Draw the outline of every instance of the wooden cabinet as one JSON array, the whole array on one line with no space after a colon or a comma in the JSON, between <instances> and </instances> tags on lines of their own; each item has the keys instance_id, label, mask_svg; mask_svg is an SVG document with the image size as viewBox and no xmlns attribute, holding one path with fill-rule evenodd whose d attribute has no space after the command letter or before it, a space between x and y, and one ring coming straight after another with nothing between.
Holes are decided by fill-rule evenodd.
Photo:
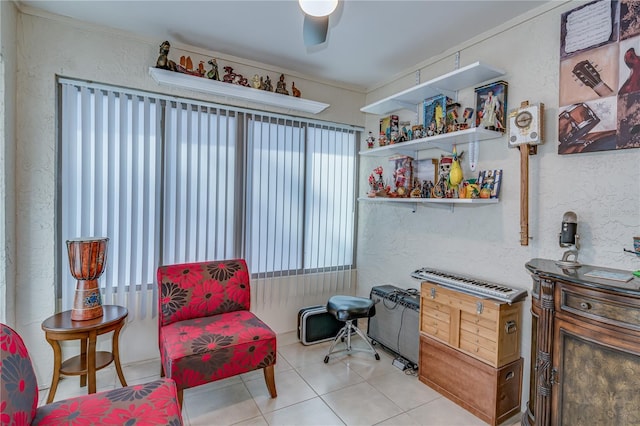
<instances>
[{"instance_id":1,"label":"wooden cabinet","mask_svg":"<svg viewBox=\"0 0 640 426\"><path fill-rule=\"evenodd\" d=\"M520 356L520 328L522 301L512 304L474 296L429 282L422 282L421 287L421 312L420 329L421 339L419 376L420 380L490 424L495 425L509 418L520 410L523 360Z\"/></svg>"},{"instance_id":2,"label":"wooden cabinet","mask_svg":"<svg viewBox=\"0 0 640 426\"><path fill-rule=\"evenodd\" d=\"M562 269L551 260L533 259L525 265L533 277L532 308L532 355L536 358L532 362L530 392L527 412L522 420L522 424L551 425L623 425L640 424L640 295L640 279L634 278L627 282L594 278L584 275L595 269L630 276L629 272L585 265L574 269Z\"/></svg>"},{"instance_id":3,"label":"wooden cabinet","mask_svg":"<svg viewBox=\"0 0 640 426\"><path fill-rule=\"evenodd\" d=\"M494 367L499 367L514 361L520 357L519 325L522 307L522 301L511 305L491 299L486 299L463 293L428 282L422 282L421 303L422 307L421 330L424 334L440 341Z\"/></svg>"},{"instance_id":4,"label":"wooden cabinet","mask_svg":"<svg viewBox=\"0 0 640 426\"><path fill-rule=\"evenodd\" d=\"M420 380L437 391L491 425L499 424L516 414L520 411L520 400L522 381L522 371L523 359L520 358L499 368L494 368L439 341L423 334L421 338L420 361Z\"/></svg>"}]
</instances>

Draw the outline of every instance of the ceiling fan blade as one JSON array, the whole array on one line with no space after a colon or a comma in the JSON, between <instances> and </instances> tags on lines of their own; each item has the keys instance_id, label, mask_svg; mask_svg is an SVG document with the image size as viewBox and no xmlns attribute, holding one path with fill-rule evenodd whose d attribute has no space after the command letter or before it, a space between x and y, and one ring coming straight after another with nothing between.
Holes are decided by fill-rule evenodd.
<instances>
[{"instance_id":1,"label":"ceiling fan blade","mask_svg":"<svg viewBox=\"0 0 640 426\"><path fill-rule=\"evenodd\" d=\"M311 46L324 43L326 41L328 29L329 16L321 17L315 17L305 14L303 26L303 38L305 46Z\"/></svg>"}]
</instances>

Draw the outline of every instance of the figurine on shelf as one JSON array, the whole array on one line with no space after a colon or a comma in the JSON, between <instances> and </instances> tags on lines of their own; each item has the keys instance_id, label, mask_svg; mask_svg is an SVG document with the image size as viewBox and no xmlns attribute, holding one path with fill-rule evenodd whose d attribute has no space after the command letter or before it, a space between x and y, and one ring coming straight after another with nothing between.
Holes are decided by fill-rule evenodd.
<instances>
[{"instance_id":1,"label":"figurine on shelf","mask_svg":"<svg viewBox=\"0 0 640 426\"><path fill-rule=\"evenodd\" d=\"M261 89L266 91L273 92L273 88L272 83L269 76L267 75L265 80L261 88Z\"/></svg>"},{"instance_id":2,"label":"figurine on shelf","mask_svg":"<svg viewBox=\"0 0 640 426\"><path fill-rule=\"evenodd\" d=\"M299 98L301 97L301 93L299 89L296 87L295 86L295 82L292 82L292 90L293 96Z\"/></svg>"},{"instance_id":3,"label":"figurine on shelf","mask_svg":"<svg viewBox=\"0 0 640 426\"><path fill-rule=\"evenodd\" d=\"M434 136L436 133L436 125L435 121L431 121L427 130L426 131L426 135L427 137Z\"/></svg>"},{"instance_id":4,"label":"figurine on shelf","mask_svg":"<svg viewBox=\"0 0 640 426\"><path fill-rule=\"evenodd\" d=\"M201 77L200 71L198 69L194 70L193 68L193 64L192 60L190 56L181 56L180 60L180 64L176 64L176 70L181 73Z\"/></svg>"},{"instance_id":5,"label":"figurine on shelf","mask_svg":"<svg viewBox=\"0 0 640 426\"><path fill-rule=\"evenodd\" d=\"M220 79L217 62L215 58L213 58L208 61L208 64L210 64L212 68L207 74L207 78L218 81L220 81Z\"/></svg>"},{"instance_id":6,"label":"figurine on shelf","mask_svg":"<svg viewBox=\"0 0 640 426\"><path fill-rule=\"evenodd\" d=\"M204 66L204 61L200 61L198 67L198 71L197 69L198 75L199 73L201 77L204 77L206 72Z\"/></svg>"},{"instance_id":7,"label":"figurine on shelf","mask_svg":"<svg viewBox=\"0 0 640 426\"><path fill-rule=\"evenodd\" d=\"M235 83L241 86L247 87L251 87L249 83L247 78L237 73Z\"/></svg>"},{"instance_id":8,"label":"figurine on shelf","mask_svg":"<svg viewBox=\"0 0 640 426\"><path fill-rule=\"evenodd\" d=\"M386 194L383 177L383 170L382 166L377 166L370 175L368 180L370 185L371 189L368 195L371 197L380 196L385 196ZM379 175L376 179L375 175Z\"/></svg>"},{"instance_id":9,"label":"figurine on shelf","mask_svg":"<svg viewBox=\"0 0 640 426\"><path fill-rule=\"evenodd\" d=\"M416 126L412 126L411 132L412 130L412 135L411 140L417 139L421 139L423 137L427 135L423 134L423 125L414 125Z\"/></svg>"},{"instance_id":10,"label":"figurine on shelf","mask_svg":"<svg viewBox=\"0 0 640 426\"><path fill-rule=\"evenodd\" d=\"M469 123L467 123L467 120L471 119L473 115L475 109L468 107L464 109L463 114L463 121L462 123L458 123L458 130L465 130L469 128Z\"/></svg>"},{"instance_id":11,"label":"figurine on shelf","mask_svg":"<svg viewBox=\"0 0 640 426\"><path fill-rule=\"evenodd\" d=\"M407 168L403 167L400 167L394 171L394 179L397 192L398 190L399 192L400 188L404 188L406 184L407 176L406 178Z\"/></svg>"},{"instance_id":12,"label":"figurine on shelf","mask_svg":"<svg viewBox=\"0 0 640 426\"><path fill-rule=\"evenodd\" d=\"M281 74L281 75L278 82L277 81L276 92L277 93L285 95L289 95L289 93L287 89L286 88L286 84L284 80L285 79L284 74Z\"/></svg>"},{"instance_id":13,"label":"figurine on shelf","mask_svg":"<svg viewBox=\"0 0 640 426\"><path fill-rule=\"evenodd\" d=\"M390 132L389 144L391 145L395 144L398 140L399 134L396 130Z\"/></svg>"},{"instance_id":14,"label":"figurine on shelf","mask_svg":"<svg viewBox=\"0 0 640 426\"><path fill-rule=\"evenodd\" d=\"M237 75L233 72L233 68L229 66L225 66L224 69L226 74L223 77L223 82L229 83L233 83Z\"/></svg>"},{"instance_id":15,"label":"figurine on shelf","mask_svg":"<svg viewBox=\"0 0 640 426\"><path fill-rule=\"evenodd\" d=\"M258 89L260 89L262 84L261 79L258 74L255 74L252 79L252 80L251 84L253 88Z\"/></svg>"},{"instance_id":16,"label":"figurine on shelf","mask_svg":"<svg viewBox=\"0 0 640 426\"><path fill-rule=\"evenodd\" d=\"M368 133L368 137L366 140L368 148L370 149L374 148L375 141L375 137L374 137L372 132L370 132Z\"/></svg>"},{"instance_id":17,"label":"figurine on shelf","mask_svg":"<svg viewBox=\"0 0 640 426\"><path fill-rule=\"evenodd\" d=\"M176 71L176 63L168 58L169 51L170 49L170 45L169 41L164 41L159 48L159 56L156 64L156 68L167 69L165 70Z\"/></svg>"},{"instance_id":18,"label":"figurine on shelf","mask_svg":"<svg viewBox=\"0 0 640 426\"><path fill-rule=\"evenodd\" d=\"M383 147L387 145L387 138L385 134L386 133L381 132L379 136L378 143L380 147Z\"/></svg>"},{"instance_id":19,"label":"figurine on shelf","mask_svg":"<svg viewBox=\"0 0 640 426\"><path fill-rule=\"evenodd\" d=\"M410 198L421 198L422 190L422 186L421 186L419 178L414 176L413 178L413 182L411 186L412 189L410 190L409 195Z\"/></svg>"},{"instance_id":20,"label":"figurine on shelf","mask_svg":"<svg viewBox=\"0 0 640 426\"><path fill-rule=\"evenodd\" d=\"M424 180L422 185L421 192L421 198L432 198L433 194L434 185L432 181L430 180Z\"/></svg>"}]
</instances>

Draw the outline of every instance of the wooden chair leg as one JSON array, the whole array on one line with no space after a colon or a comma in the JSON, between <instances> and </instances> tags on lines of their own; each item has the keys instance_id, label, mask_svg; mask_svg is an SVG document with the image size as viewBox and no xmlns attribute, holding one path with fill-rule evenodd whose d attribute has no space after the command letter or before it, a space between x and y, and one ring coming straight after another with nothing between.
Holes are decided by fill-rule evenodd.
<instances>
[{"instance_id":1,"label":"wooden chair leg","mask_svg":"<svg viewBox=\"0 0 640 426\"><path fill-rule=\"evenodd\" d=\"M272 366L265 367L263 370L265 380L269 393L272 398L276 398L277 397L277 393L276 389L274 371L274 365L270 365Z\"/></svg>"},{"instance_id":2,"label":"wooden chair leg","mask_svg":"<svg viewBox=\"0 0 640 426\"><path fill-rule=\"evenodd\" d=\"M178 403L180 407L181 408L182 408L183 402L183 389L178 389L177 391Z\"/></svg>"}]
</instances>

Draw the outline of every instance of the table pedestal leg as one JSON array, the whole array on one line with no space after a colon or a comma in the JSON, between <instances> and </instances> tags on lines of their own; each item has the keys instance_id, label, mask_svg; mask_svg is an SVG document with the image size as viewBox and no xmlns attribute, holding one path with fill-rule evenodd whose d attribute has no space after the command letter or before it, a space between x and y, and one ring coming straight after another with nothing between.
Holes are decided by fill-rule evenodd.
<instances>
[{"instance_id":1,"label":"table pedestal leg","mask_svg":"<svg viewBox=\"0 0 640 426\"><path fill-rule=\"evenodd\" d=\"M80 352L81 360L80 358L81 364L81 368L86 371L88 371L87 356L87 340L83 338L82 340L81 338L81 348ZM80 374L80 387L85 387L87 384L87 376L86 374L82 374L81 376Z\"/></svg>"},{"instance_id":2,"label":"table pedestal leg","mask_svg":"<svg viewBox=\"0 0 640 426\"><path fill-rule=\"evenodd\" d=\"M89 386L88 393L92 394L96 392L96 344L97 336L95 332L91 332L89 335L87 353L87 362L88 370L87 368Z\"/></svg>"},{"instance_id":3,"label":"table pedestal leg","mask_svg":"<svg viewBox=\"0 0 640 426\"><path fill-rule=\"evenodd\" d=\"M119 334L121 329L119 328L114 331L112 345L112 349L114 360L115 366L120 382L124 388L127 386L126 380L125 380L121 366L119 355Z\"/></svg>"},{"instance_id":4,"label":"table pedestal leg","mask_svg":"<svg viewBox=\"0 0 640 426\"><path fill-rule=\"evenodd\" d=\"M48 395L47 400L47 405L53 401L57 388L59 382L61 365L62 362L61 357L61 349L58 341L52 340L45 338L53 348L54 356L54 369L53 374L52 381Z\"/></svg>"}]
</instances>

